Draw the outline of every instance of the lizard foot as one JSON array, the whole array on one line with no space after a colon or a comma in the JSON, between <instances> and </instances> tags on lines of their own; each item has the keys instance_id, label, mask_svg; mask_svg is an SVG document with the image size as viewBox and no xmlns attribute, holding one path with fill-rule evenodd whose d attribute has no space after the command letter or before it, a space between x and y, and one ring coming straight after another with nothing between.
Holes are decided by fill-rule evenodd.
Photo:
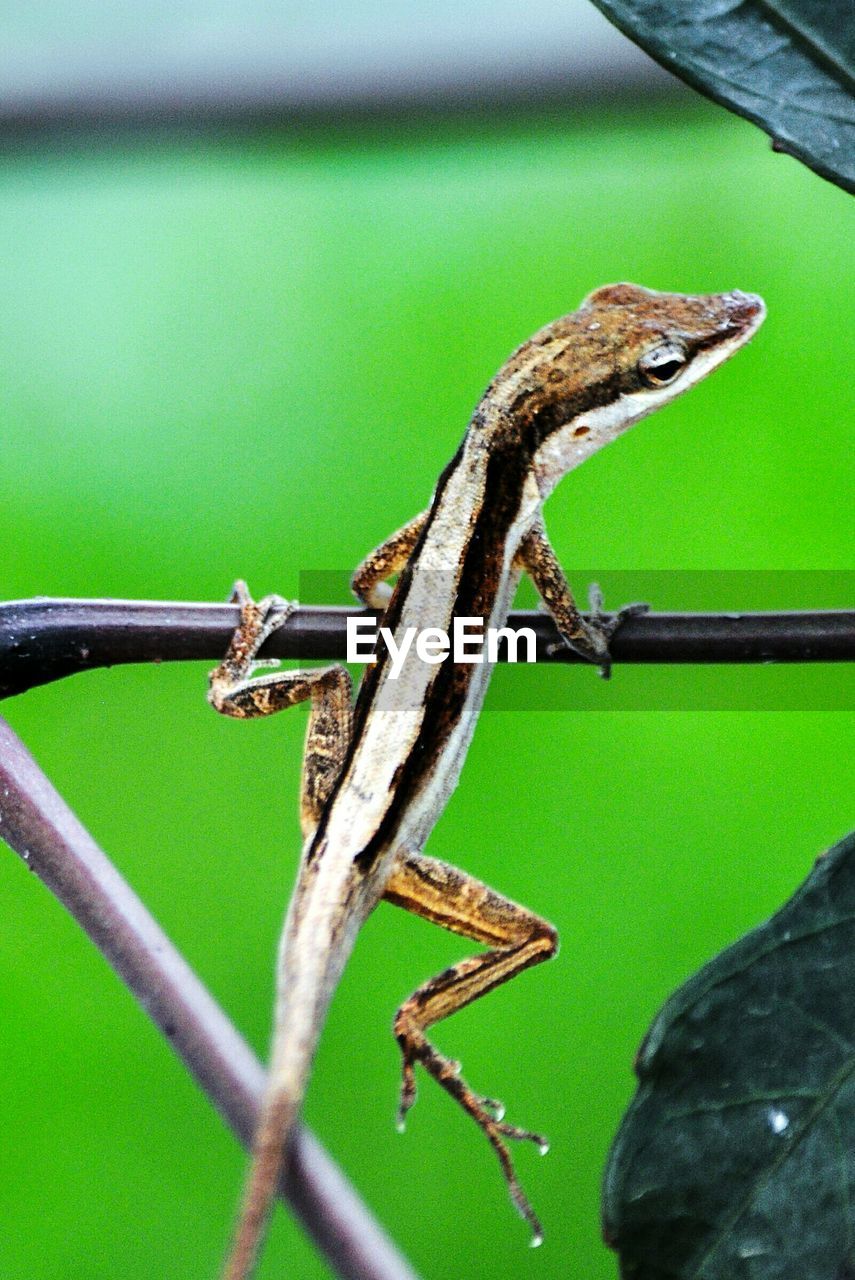
<instances>
[{"instance_id":1,"label":"lizard foot","mask_svg":"<svg viewBox=\"0 0 855 1280\"><path fill-rule=\"evenodd\" d=\"M484 1133L496 1153L506 1180L511 1200L532 1231L531 1245L536 1248L543 1241L543 1229L516 1176L506 1140L533 1142L544 1155L550 1145L544 1136L503 1121L505 1107L497 1100L476 1094L462 1077L460 1063L441 1055L420 1032L410 1031L398 1036L403 1055L403 1077L397 1124L399 1131L403 1130L406 1115L416 1098L414 1065L417 1060L474 1120Z\"/></svg>"},{"instance_id":2,"label":"lizard foot","mask_svg":"<svg viewBox=\"0 0 855 1280\"><path fill-rule=\"evenodd\" d=\"M258 660L256 655L269 636L283 625L297 606L296 602L289 602L277 595L268 595L257 603L252 600L245 582L238 579L232 589L228 602L240 605L240 620L233 634L223 661L209 674L209 701L218 711L241 718L249 714L260 714L257 708L254 712L249 711L246 701L246 687L253 672L260 668L278 667L278 660Z\"/></svg>"},{"instance_id":3,"label":"lizard foot","mask_svg":"<svg viewBox=\"0 0 855 1280\"><path fill-rule=\"evenodd\" d=\"M232 642L232 647L243 661L242 674L247 678L255 670L279 667L278 659L257 659L255 655L270 635L282 627L298 606L298 601L288 601L277 594L272 593L255 602L250 595L246 582L239 578L233 585L228 602L239 605L241 610L240 622Z\"/></svg>"},{"instance_id":4,"label":"lizard foot","mask_svg":"<svg viewBox=\"0 0 855 1280\"><path fill-rule=\"evenodd\" d=\"M567 647L598 666L600 676L605 679L610 678L612 660L609 648L610 640L628 618L639 616L649 611L650 605L642 602L629 603L612 614L605 613L603 594L597 582L589 585L589 616L580 620L579 630L571 636L563 636L561 641L550 645L546 651L551 655Z\"/></svg>"}]
</instances>

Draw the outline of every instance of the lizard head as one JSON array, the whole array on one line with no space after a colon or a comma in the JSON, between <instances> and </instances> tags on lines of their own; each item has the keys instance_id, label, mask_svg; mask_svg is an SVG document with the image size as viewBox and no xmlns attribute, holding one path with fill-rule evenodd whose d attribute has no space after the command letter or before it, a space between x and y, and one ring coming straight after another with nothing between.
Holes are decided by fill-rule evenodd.
<instances>
[{"instance_id":1,"label":"lizard head","mask_svg":"<svg viewBox=\"0 0 855 1280\"><path fill-rule=\"evenodd\" d=\"M658 292L627 283L604 286L590 294L577 311L546 326L517 350L495 378L482 402L499 429L502 422L516 424L531 455L537 484L544 498L563 475L642 418L690 388L734 354L756 332L766 313L760 297L739 291L708 295L686 295Z\"/></svg>"}]
</instances>

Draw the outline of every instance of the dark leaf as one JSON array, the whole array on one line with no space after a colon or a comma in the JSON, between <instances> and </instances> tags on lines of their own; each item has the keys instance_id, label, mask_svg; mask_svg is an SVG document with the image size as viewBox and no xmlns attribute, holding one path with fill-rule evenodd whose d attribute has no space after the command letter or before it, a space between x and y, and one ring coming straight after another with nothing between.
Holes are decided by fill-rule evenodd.
<instances>
[{"instance_id":1,"label":"dark leaf","mask_svg":"<svg viewBox=\"0 0 855 1280\"><path fill-rule=\"evenodd\" d=\"M661 64L710 97L758 124L772 137L775 148L793 154L823 176L850 191L855 191L855 24L851 0L690 0L593 0L606 16Z\"/></svg>"},{"instance_id":2,"label":"dark leaf","mask_svg":"<svg viewBox=\"0 0 855 1280\"><path fill-rule=\"evenodd\" d=\"M777 915L712 961L673 995L658 1015L642 1047L637 1064L640 1085L610 1153L604 1184L604 1233L620 1256L622 1276L645 1280L842 1280L855 1276L855 832L819 860L807 881Z\"/></svg>"}]
</instances>

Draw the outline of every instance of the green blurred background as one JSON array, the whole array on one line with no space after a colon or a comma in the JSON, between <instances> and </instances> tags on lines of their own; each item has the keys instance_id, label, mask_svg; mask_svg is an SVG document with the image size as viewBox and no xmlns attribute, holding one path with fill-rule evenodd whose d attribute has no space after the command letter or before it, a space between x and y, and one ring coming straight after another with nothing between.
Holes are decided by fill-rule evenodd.
<instances>
[{"instance_id":1,"label":"green blurred background","mask_svg":"<svg viewBox=\"0 0 855 1280\"><path fill-rule=\"evenodd\" d=\"M585 111L262 133L8 148L0 163L0 403L3 596L66 595L222 600L238 574L257 591L297 592L300 572L345 569L424 504L483 387L512 347L602 283L626 279L669 290L757 290L770 308L765 329L731 365L569 478L547 505L548 528L565 565L639 571L636 591L662 607L704 607L703 590L682 601L679 574L645 591L645 570L847 570L851 565L851 205L844 194L770 149L763 135L717 109L683 99L641 112L590 105ZM777 906L806 874L815 855L851 827L851 713L778 708L852 698L842 670L784 668L751 694L756 710L660 709L668 671L617 669L610 687L586 669L549 670L562 710L504 709L498 678L457 791L429 847L554 920L563 936L560 956L444 1024L435 1036L476 1087L506 1100L510 1119L550 1134L550 1156L520 1149L517 1169L548 1230L544 1248L531 1252L485 1141L441 1092L424 1080L405 1137L393 1130L399 1063L389 1024L396 1005L420 981L463 953L460 941L383 906L368 923L329 1017L307 1103L307 1119L417 1266L428 1277L614 1277L616 1262L599 1241L598 1186L606 1152L632 1088L632 1056L654 1011L679 981ZM79 929L10 853L0 857L1 1277L214 1277L226 1240L245 1162L230 1134ZM10 722L258 1051L265 1053L270 1020L273 948L298 859L297 795L304 713L251 724L222 721L205 706L205 665L106 670L35 691L5 705ZM328 1271L284 1212L278 1214L259 1275L314 1280ZM777 604L840 604L822 574L801 573L799 599L760 577ZM762 605L705 574L711 608Z\"/></svg>"}]
</instances>

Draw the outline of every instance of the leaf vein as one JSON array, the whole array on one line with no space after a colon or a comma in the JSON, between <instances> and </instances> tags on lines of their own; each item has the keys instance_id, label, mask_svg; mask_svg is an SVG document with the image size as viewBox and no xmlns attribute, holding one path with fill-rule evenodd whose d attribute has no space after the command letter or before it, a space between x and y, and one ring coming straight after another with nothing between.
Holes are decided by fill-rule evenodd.
<instances>
[{"instance_id":1,"label":"leaf vein","mask_svg":"<svg viewBox=\"0 0 855 1280\"><path fill-rule=\"evenodd\" d=\"M770 14L775 25L783 28L793 38L793 44L805 44L814 56L829 66L850 88L855 86L855 80L848 65L837 57L824 43L820 43L812 30L799 24L793 17L792 13L783 13L772 0L755 0L759 9Z\"/></svg>"},{"instance_id":2,"label":"leaf vein","mask_svg":"<svg viewBox=\"0 0 855 1280\"><path fill-rule=\"evenodd\" d=\"M700 1259L697 1267L692 1273L696 1280L702 1280L702 1272L707 1263L732 1232L737 1223L756 1199L759 1189L766 1184L790 1158L812 1126L836 1097L855 1072L855 1061L851 1061L833 1077L828 1088L817 1095L816 1104L794 1127L790 1139L777 1158L758 1176L734 1211L715 1234L709 1247Z\"/></svg>"}]
</instances>

